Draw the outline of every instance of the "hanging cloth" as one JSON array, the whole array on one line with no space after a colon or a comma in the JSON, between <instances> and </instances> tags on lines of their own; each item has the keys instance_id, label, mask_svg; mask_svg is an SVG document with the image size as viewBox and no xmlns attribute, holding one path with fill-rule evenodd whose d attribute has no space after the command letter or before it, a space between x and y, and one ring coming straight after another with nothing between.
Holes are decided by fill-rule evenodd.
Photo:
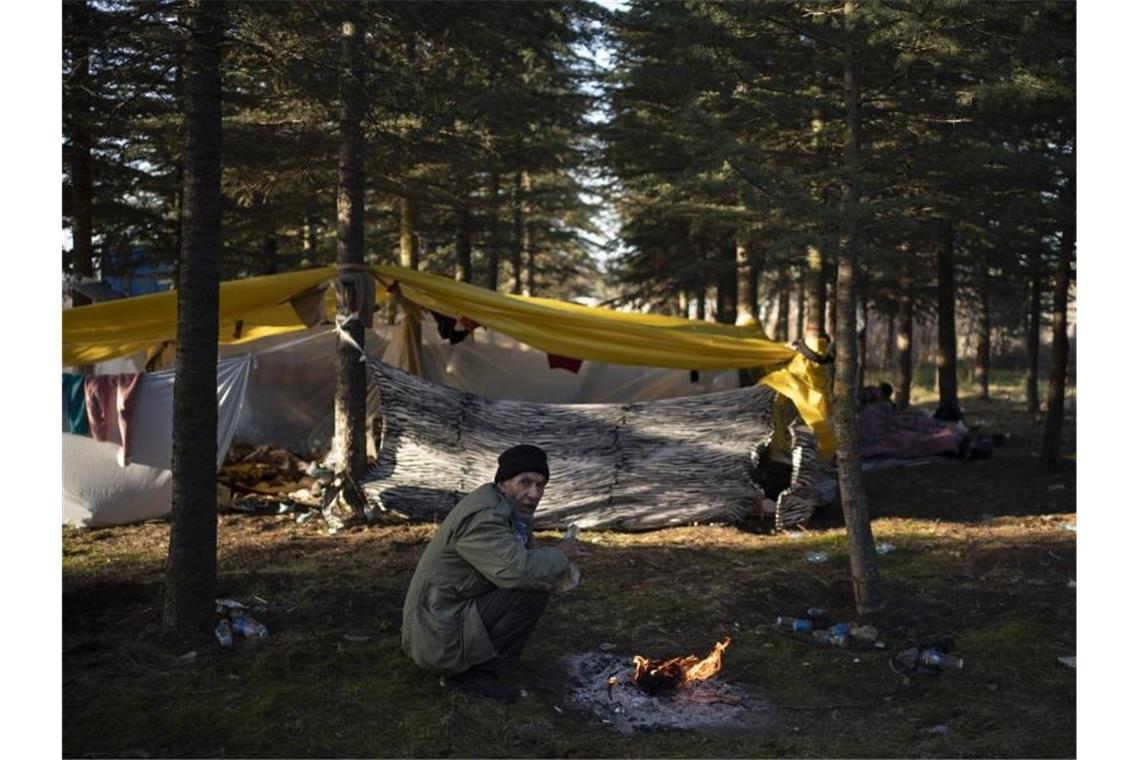
<instances>
[{"instance_id":1,"label":"hanging cloth","mask_svg":"<svg viewBox=\"0 0 1140 760\"><path fill-rule=\"evenodd\" d=\"M87 436L91 435L84 389L85 376L69 373L62 373L62 387L65 416L67 423L67 432Z\"/></svg>"},{"instance_id":2,"label":"hanging cloth","mask_svg":"<svg viewBox=\"0 0 1140 760\"><path fill-rule=\"evenodd\" d=\"M120 442L118 460L119 466L126 467L130 462L130 433L136 393L142 373L127 373L114 375L93 375L86 378L84 385L84 392L91 434L98 441L108 441L112 439L113 426L117 425Z\"/></svg>"},{"instance_id":3,"label":"hanging cloth","mask_svg":"<svg viewBox=\"0 0 1140 760\"><path fill-rule=\"evenodd\" d=\"M566 357L555 354L547 353L548 367L551 369L564 369L576 375L581 367L583 360Z\"/></svg>"}]
</instances>

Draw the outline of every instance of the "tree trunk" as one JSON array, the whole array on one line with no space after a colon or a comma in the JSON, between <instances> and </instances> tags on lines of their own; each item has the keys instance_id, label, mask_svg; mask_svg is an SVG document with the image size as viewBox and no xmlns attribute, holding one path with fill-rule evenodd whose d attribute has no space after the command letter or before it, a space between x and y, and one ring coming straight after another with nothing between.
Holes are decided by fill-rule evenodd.
<instances>
[{"instance_id":1,"label":"tree trunk","mask_svg":"<svg viewBox=\"0 0 1140 760\"><path fill-rule=\"evenodd\" d=\"M721 257L716 290L716 321L727 324L735 324L737 309L736 247L734 242L721 247Z\"/></svg>"},{"instance_id":2,"label":"tree trunk","mask_svg":"<svg viewBox=\"0 0 1140 760\"><path fill-rule=\"evenodd\" d=\"M219 326L219 262L221 246L221 98L221 53L224 6L219 2L193 2L189 8L191 32L185 136L185 209L181 285L177 293L176 365L173 398L172 462L173 483L171 524L162 622L185 634L208 634L215 606L217 531L216 475L217 457L217 346Z\"/></svg>"},{"instance_id":3,"label":"tree trunk","mask_svg":"<svg viewBox=\"0 0 1140 760\"><path fill-rule=\"evenodd\" d=\"M737 234L735 244L736 307L733 323L738 325L753 324L757 321L757 312L752 298L750 285L754 270L749 249L749 242L745 230L739 230Z\"/></svg>"},{"instance_id":4,"label":"tree trunk","mask_svg":"<svg viewBox=\"0 0 1140 760\"><path fill-rule=\"evenodd\" d=\"M857 436L855 429L854 384L856 376L856 279L858 271L858 207L861 195L860 143L859 80L856 57L857 33L854 17L855 2L847 0L844 5L846 34L844 49L844 91L845 111L844 149L845 185L841 209L841 234L839 251L836 301L837 323L835 395L833 416L837 450L837 476L848 537L849 552L856 609L861 616L881 610L887 605L881 590L867 500L862 478Z\"/></svg>"},{"instance_id":5,"label":"tree trunk","mask_svg":"<svg viewBox=\"0 0 1140 760\"><path fill-rule=\"evenodd\" d=\"M498 168L492 164L488 173L488 191L490 203L488 221L488 240L486 260L487 264L487 288L493 292L498 291L501 250L501 241L499 217L500 193Z\"/></svg>"},{"instance_id":6,"label":"tree trunk","mask_svg":"<svg viewBox=\"0 0 1140 760\"><path fill-rule=\"evenodd\" d=\"M363 35L353 6L347 4L344 9L348 17L341 25L341 139L338 168L337 221L337 269L363 265L364 148L361 124L364 106L363 73L361 53L361 39ZM367 383L366 366L356 348L342 336L337 341L334 451L337 467L359 480L366 472L366 403ZM345 329L359 347L364 345L366 327L358 318L347 322ZM355 304L338 302L338 314L350 314ZM355 294L354 301L359 301L360 294Z\"/></svg>"},{"instance_id":7,"label":"tree trunk","mask_svg":"<svg viewBox=\"0 0 1140 760\"><path fill-rule=\"evenodd\" d=\"M707 297L705 288L698 289L697 298L697 320L706 321L707 307Z\"/></svg>"},{"instance_id":8,"label":"tree trunk","mask_svg":"<svg viewBox=\"0 0 1140 760\"><path fill-rule=\"evenodd\" d=\"M473 278L472 263L472 244L473 224L469 206L463 205L456 210L457 217L456 222L456 261L455 280L471 283Z\"/></svg>"},{"instance_id":9,"label":"tree trunk","mask_svg":"<svg viewBox=\"0 0 1140 760\"><path fill-rule=\"evenodd\" d=\"M278 271L278 244L276 234L272 233L263 236L261 251L261 260L259 270L266 275L276 274Z\"/></svg>"},{"instance_id":10,"label":"tree trunk","mask_svg":"<svg viewBox=\"0 0 1140 760\"><path fill-rule=\"evenodd\" d=\"M809 330L822 335L827 333L826 318L826 295L827 291L825 270L822 252L816 246L809 246L807 250L806 267L808 281L807 286L806 321Z\"/></svg>"},{"instance_id":11,"label":"tree trunk","mask_svg":"<svg viewBox=\"0 0 1140 760\"><path fill-rule=\"evenodd\" d=\"M867 335L869 327L869 312L866 298L857 298L858 310L861 319L857 321L856 340L857 366L855 388L860 389L864 387L866 383L867 343Z\"/></svg>"},{"instance_id":12,"label":"tree trunk","mask_svg":"<svg viewBox=\"0 0 1140 760\"><path fill-rule=\"evenodd\" d=\"M93 198L91 118L90 49L90 11L86 0L64 4L64 9L70 15L71 23L67 38L72 48L72 70L70 74L68 116L71 127L70 169L72 188L72 225L74 273L82 279L92 278L93 274ZM80 306L92 303L88 297L73 290L73 305Z\"/></svg>"},{"instance_id":13,"label":"tree trunk","mask_svg":"<svg viewBox=\"0 0 1140 760\"><path fill-rule=\"evenodd\" d=\"M523 289L523 254L525 231L526 226L523 205L523 172L516 170L510 199L512 214L512 235L510 252L511 278L511 294L521 294Z\"/></svg>"},{"instance_id":14,"label":"tree trunk","mask_svg":"<svg viewBox=\"0 0 1140 760\"><path fill-rule=\"evenodd\" d=\"M957 387L957 343L955 321L955 287L953 253L955 233L953 223L947 220L941 229L942 239L937 249L938 295L938 364L939 410L946 419L956 419L960 417Z\"/></svg>"},{"instance_id":15,"label":"tree trunk","mask_svg":"<svg viewBox=\"0 0 1140 760\"><path fill-rule=\"evenodd\" d=\"M803 266L797 266L798 273L796 289L797 305L797 322L796 335L799 340L805 338L805 299L806 295L805 280L805 270Z\"/></svg>"},{"instance_id":16,"label":"tree trunk","mask_svg":"<svg viewBox=\"0 0 1140 760\"><path fill-rule=\"evenodd\" d=\"M1065 386L1068 372L1069 342L1067 334L1068 293L1071 281L1071 261L1075 248L1075 177L1070 177L1062 193L1062 211L1065 216L1054 286L1052 324L1052 341L1049 388L1041 460L1048 467L1053 468L1059 460L1064 414Z\"/></svg>"},{"instance_id":17,"label":"tree trunk","mask_svg":"<svg viewBox=\"0 0 1140 760\"><path fill-rule=\"evenodd\" d=\"M688 293L683 289L678 292L678 313L680 317L688 319L689 315L689 300Z\"/></svg>"},{"instance_id":18,"label":"tree trunk","mask_svg":"<svg viewBox=\"0 0 1140 760\"><path fill-rule=\"evenodd\" d=\"M914 307L912 259L908 252L904 250L905 255L900 268L898 333L896 338L898 371L894 396L896 408L902 410L909 408L913 376Z\"/></svg>"},{"instance_id":19,"label":"tree trunk","mask_svg":"<svg viewBox=\"0 0 1140 760\"><path fill-rule=\"evenodd\" d=\"M1026 347L1028 363L1026 378L1026 390L1027 410L1035 420L1040 416L1040 404L1038 383L1040 343L1040 325L1042 290L1041 251L1036 246L1031 254L1031 288L1029 309L1027 321Z\"/></svg>"},{"instance_id":20,"label":"tree trunk","mask_svg":"<svg viewBox=\"0 0 1140 760\"><path fill-rule=\"evenodd\" d=\"M777 315L774 339L779 342L786 342L790 340L789 334L790 306L790 283L785 269L781 270L777 282L778 296Z\"/></svg>"},{"instance_id":21,"label":"tree trunk","mask_svg":"<svg viewBox=\"0 0 1140 760\"><path fill-rule=\"evenodd\" d=\"M884 348L881 360L879 366L883 368L890 368L894 361L894 350L895 350L897 315L893 310L886 314L886 334L884 342Z\"/></svg>"},{"instance_id":22,"label":"tree trunk","mask_svg":"<svg viewBox=\"0 0 1140 760\"><path fill-rule=\"evenodd\" d=\"M978 320L977 328L978 332L978 339L976 350L974 372L974 382L978 389L980 399L989 399L989 387L991 363L991 298L989 278L989 256L983 263L983 271L980 278Z\"/></svg>"},{"instance_id":23,"label":"tree trunk","mask_svg":"<svg viewBox=\"0 0 1140 760\"><path fill-rule=\"evenodd\" d=\"M405 195L400 198L400 209L401 213L400 222L400 266L412 269L417 269L419 265L419 254L415 230L415 211L414 202L410 197Z\"/></svg>"}]
</instances>

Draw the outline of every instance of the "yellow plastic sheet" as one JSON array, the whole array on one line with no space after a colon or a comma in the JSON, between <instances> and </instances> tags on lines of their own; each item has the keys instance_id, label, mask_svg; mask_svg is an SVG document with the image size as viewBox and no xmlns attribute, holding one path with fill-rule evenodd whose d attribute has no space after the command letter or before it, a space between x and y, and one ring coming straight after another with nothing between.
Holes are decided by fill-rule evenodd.
<instances>
[{"instance_id":1,"label":"yellow plastic sheet","mask_svg":"<svg viewBox=\"0 0 1140 760\"><path fill-rule=\"evenodd\" d=\"M791 399L818 437L825 457L834 451L834 437L828 424L830 384L825 368L805 358L790 347L768 340L757 327L740 327L659 315L621 312L549 299L501 294L446 278L398 267L373 266L374 275L386 287L397 284L402 295L415 304L455 318L464 317L546 352L578 359L620 364L698 370L764 367L767 372L761 382ZM153 348L176 337L176 292L167 292L65 310L63 314L63 363L72 365L97 362ZM220 289L219 343L236 344L305 328L287 301L335 276L335 266L221 283ZM325 304L330 319L336 304L330 287ZM377 301L388 298L384 286L377 289Z\"/></svg>"}]
</instances>

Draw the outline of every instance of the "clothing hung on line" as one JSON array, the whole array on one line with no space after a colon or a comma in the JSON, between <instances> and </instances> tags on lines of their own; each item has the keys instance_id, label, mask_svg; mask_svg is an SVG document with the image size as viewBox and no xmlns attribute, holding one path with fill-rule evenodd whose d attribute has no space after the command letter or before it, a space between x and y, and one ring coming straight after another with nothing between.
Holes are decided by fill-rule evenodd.
<instances>
[{"instance_id":1,"label":"clothing hung on line","mask_svg":"<svg viewBox=\"0 0 1140 760\"><path fill-rule=\"evenodd\" d=\"M108 441L112 439L113 426L117 425L120 441L118 463L125 468L130 462L130 433L136 393L142 373L125 373L114 375L93 375L86 378L84 385L84 392L91 435L98 441Z\"/></svg>"}]
</instances>

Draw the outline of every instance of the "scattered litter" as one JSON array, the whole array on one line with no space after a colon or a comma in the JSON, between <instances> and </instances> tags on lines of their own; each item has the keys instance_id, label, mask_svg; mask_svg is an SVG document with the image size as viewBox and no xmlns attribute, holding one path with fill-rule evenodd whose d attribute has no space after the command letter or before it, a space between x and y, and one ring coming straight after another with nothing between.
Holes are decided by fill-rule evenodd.
<instances>
[{"instance_id":1,"label":"scattered litter","mask_svg":"<svg viewBox=\"0 0 1140 760\"><path fill-rule=\"evenodd\" d=\"M616 645L610 642L602 642L599 646L600 649L604 651L609 651L615 649Z\"/></svg>"},{"instance_id":2,"label":"scattered litter","mask_svg":"<svg viewBox=\"0 0 1140 760\"><path fill-rule=\"evenodd\" d=\"M315 515L319 514L318 510L313 510L299 514L295 521L299 524L304 524L311 520Z\"/></svg>"},{"instance_id":3,"label":"scattered litter","mask_svg":"<svg viewBox=\"0 0 1140 760\"><path fill-rule=\"evenodd\" d=\"M941 724L930 727L930 728L926 730L930 733L938 735L945 736L949 734L950 730L948 726Z\"/></svg>"},{"instance_id":4,"label":"scattered litter","mask_svg":"<svg viewBox=\"0 0 1140 760\"><path fill-rule=\"evenodd\" d=\"M804 534L802 531L793 531L786 534L787 538L791 539L796 540L803 538Z\"/></svg>"},{"instance_id":5,"label":"scattered litter","mask_svg":"<svg viewBox=\"0 0 1140 760\"><path fill-rule=\"evenodd\" d=\"M818 607L810 607L805 612L806 616L813 619L819 619L827 617L828 611L826 608Z\"/></svg>"},{"instance_id":6,"label":"scattered litter","mask_svg":"<svg viewBox=\"0 0 1140 760\"><path fill-rule=\"evenodd\" d=\"M888 554L896 550L895 546L887 542L882 542L876 545L876 552L879 556Z\"/></svg>"},{"instance_id":7,"label":"scattered litter","mask_svg":"<svg viewBox=\"0 0 1140 760\"><path fill-rule=\"evenodd\" d=\"M259 604L265 606L269 605L268 601L258 596L253 596L252 599Z\"/></svg>"},{"instance_id":8,"label":"scattered litter","mask_svg":"<svg viewBox=\"0 0 1140 760\"><path fill-rule=\"evenodd\" d=\"M556 705L554 705L553 708L557 713L561 715L564 711Z\"/></svg>"},{"instance_id":9,"label":"scattered litter","mask_svg":"<svg viewBox=\"0 0 1140 760\"><path fill-rule=\"evenodd\" d=\"M879 633L877 629L871 625L863 625L850 629L850 635L857 640L866 643L874 642L878 639Z\"/></svg>"},{"instance_id":10,"label":"scattered litter","mask_svg":"<svg viewBox=\"0 0 1140 760\"><path fill-rule=\"evenodd\" d=\"M1061 663L1075 670L1077 666L1076 661L1076 655L1069 657L1058 657L1057 660Z\"/></svg>"},{"instance_id":11,"label":"scattered litter","mask_svg":"<svg viewBox=\"0 0 1140 760\"><path fill-rule=\"evenodd\" d=\"M1077 531L1077 527L1075 523L1064 523L1061 527L1065 530L1075 532Z\"/></svg>"},{"instance_id":12,"label":"scattered litter","mask_svg":"<svg viewBox=\"0 0 1140 760\"><path fill-rule=\"evenodd\" d=\"M857 664L861 662L861 659L857 657L855 658L853 658L853 663Z\"/></svg>"},{"instance_id":13,"label":"scattered litter","mask_svg":"<svg viewBox=\"0 0 1140 760\"><path fill-rule=\"evenodd\" d=\"M222 619L217 624L214 630L214 634L222 648L231 648L233 644L233 637L231 628L227 619Z\"/></svg>"},{"instance_id":14,"label":"scattered litter","mask_svg":"<svg viewBox=\"0 0 1140 760\"><path fill-rule=\"evenodd\" d=\"M233 599L219 599L215 598L216 608L216 613L221 614L229 615L231 610L245 609L245 605Z\"/></svg>"},{"instance_id":15,"label":"scattered litter","mask_svg":"<svg viewBox=\"0 0 1140 760\"><path fill-rule=\"evenodd\" d=\"M278 505L277 514L286 514L294 510L294 506L291 502L283 501Z\"/></svg>"},{"instance_id":16,"label":"scattered litter","mask_svg":"<svg viewBox=\"0 0 1140 760\"><path fill-rule=\"evenodd\" d=\"M1048 491L1065 491L1065 484L1053 484L1048 486Z\"/></svg>"},{"instance_id":17,"label":"scattered litter","mask_svg":"<svg viewBox=\"0 0 1140 760\"><path fill-rule=\"evenodd\" d=\"M195 661L197 656L197 652L192 650L180 656L172 658L172 660L175 665L184 665L189 664Z\"/></svg>"},{"instance_id":18,"label":"scattered litter","mask_svg":"<svg viewBox=\"0 0 1140 760\"><path fill-rule=\"evenodd\" d=\"M347 641L354 643L364 643L369 641L373 638L371 636L363 635L359 635L345 634L342 638Z\"/></svg>"},{"instance_id":19,"label":"scattered litter","mask_svg":"<svg viewBox=\"0 0 1140 760\"><path fill-rule=\"evenodd\" d=\"M811 551L804 556L809 563L821 563L826 562L830 559L830 555L828 553L821 551Z\"/></svg>"},{"instance_id":20,"label":"scattered litter","mask_svg":"<svg viewBox=\"0 0 1140 760\"><path fill-rule=\"evenodd\" d=\"M1077 588L1077 584L1075 580L1076 579L1070 579L1067 584L1067 587L1071 589L1075 589Z\"/></svg>"}]
</instances>

